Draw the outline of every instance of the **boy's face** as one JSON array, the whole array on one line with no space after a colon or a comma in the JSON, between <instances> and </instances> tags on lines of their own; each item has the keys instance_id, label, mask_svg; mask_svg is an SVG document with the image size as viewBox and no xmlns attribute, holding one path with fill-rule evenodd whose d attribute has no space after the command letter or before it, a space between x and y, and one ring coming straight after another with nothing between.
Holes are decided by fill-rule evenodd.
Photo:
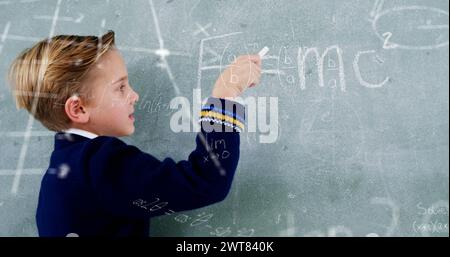
<instances>
[{"instance_id":1,"label":"boy's face","mask_svg":"<svg viewBox=\"0 0 450 257\"><path fill-rule=\"evenodd\" d=\"M86 84L92 91L91 100L88 106L85 107L89 114L89 121L85 124L90 131L98 135L115 136L126 136L134 133L134 105L140 97L131 87L129 83L127 69L123 59L118 50L110 50L99 59L94 67L89 72L84 80Z\"/></svg>"}]
</instances>

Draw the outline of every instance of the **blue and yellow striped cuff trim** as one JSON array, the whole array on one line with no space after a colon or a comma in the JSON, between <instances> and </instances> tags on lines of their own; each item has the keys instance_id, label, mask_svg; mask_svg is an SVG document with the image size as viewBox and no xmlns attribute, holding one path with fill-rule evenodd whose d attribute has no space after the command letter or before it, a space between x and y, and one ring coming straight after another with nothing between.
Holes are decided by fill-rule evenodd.
<instances>
[{"instance_id":1,"label":"blue and yellow striped cuff trim","mask_svg":"<svg viewBox=\"0 0 450 257\"><path fill-rule=\"evenodd\" d=\"M211 106L204 106L202 109L202 111L214 111L218 113L223 113L231 117L235 117L235 118L243 123L245 122L245 119L238 114L234 113L230 111L224 110Z\"/></svg>"},{"instance_id":2,"label":"blue and yellow striped cuff trim","mask_svg":"<svg viewBox=\"0 0 450 257\"><path fill-rule=\"evenodd\" d=\"M225 121L212 118L208 117L204 117L199 119L200 122L204 121L207 122L212 122L223 125L234 128L237 132L242 132L243 130L239 127L235 125Z\"/></svg>"},{"instance_id":3,"label":"blue and yellow striped cuff trim","mask_svg":"<svg viewBox=\"0 0 450 257\"><path fill-rule=\"evenodd\" d=\"M205 121L206 122L212 122L218 124L223 125L234 128L236 131L240 132L244 131L245 127L245 108L242 104L232 101L220 98L216 98L210 97L207 102L205 106L203 106L200 114L200 118L199 122Z\"/></svg>"},{"instance_id":4,"label":"blue and yellow striped cuff trim","mask_svg":"<svg viewBox=\"0 0 450 257\"><path fill-rule=\"evenodd\" d=\"M244 125L243 123L236 119L227 115L222 114L214 111L202 111L200 117L202 118L206 117L218 119L228 123L236 126L243 130L245 126Z\"/></svg>"}]
</instances>

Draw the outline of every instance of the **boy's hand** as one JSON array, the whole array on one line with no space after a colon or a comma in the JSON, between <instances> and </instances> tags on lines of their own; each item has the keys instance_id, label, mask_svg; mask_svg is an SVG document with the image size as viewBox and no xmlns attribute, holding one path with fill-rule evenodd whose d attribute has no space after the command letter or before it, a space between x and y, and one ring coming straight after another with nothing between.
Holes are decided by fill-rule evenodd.
<instances>
[{"instance_id":1,"label":"boy's hand","mask_svg":"<svg viewBox=\"0 0 450 257\"><path fill-rule=\"evenodd\" d=\"M242 55L237 58L230 66L226 68L224 72L221 74L216 82L212 92L212 97L219 98L233 98L238 96L242 94L248 87L252 87L259 83L261 75L261 59L259 55Z\"/></svg>"}]
</instances>

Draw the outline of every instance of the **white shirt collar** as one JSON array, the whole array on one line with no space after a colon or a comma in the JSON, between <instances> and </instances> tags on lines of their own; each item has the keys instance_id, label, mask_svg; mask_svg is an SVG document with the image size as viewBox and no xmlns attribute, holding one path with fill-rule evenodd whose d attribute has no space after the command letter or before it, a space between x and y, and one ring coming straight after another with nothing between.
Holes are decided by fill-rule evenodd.
<instances>
[{"instance_id":1,"label":"white shirt collar","mask_svg":"<svg viewBox=\"0 0 450 257\"><path fill-rule=\"evenodd\" d=\"M69 129L64 131L65 133L69 133L74 134L85 137L91 139L95 138L99 135L97 135L88 131L75 128L69 128Z\"/></svg>"}]
</instances>

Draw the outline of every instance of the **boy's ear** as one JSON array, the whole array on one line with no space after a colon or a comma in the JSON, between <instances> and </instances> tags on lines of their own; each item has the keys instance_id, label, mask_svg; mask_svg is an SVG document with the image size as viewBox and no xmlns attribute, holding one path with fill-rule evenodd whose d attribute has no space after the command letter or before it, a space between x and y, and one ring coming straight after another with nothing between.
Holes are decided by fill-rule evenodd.
<instances>
[{"instance_id":1,"label":"boy's ear","mask_svg":"<svg viewBox=\"0 0 450 257\"><path fill-rule=\"evenodd\" d=\"M89 113L87 109L83 104L79 96L78 95L74 95L68 99L65 103L65 110L66 114L72 122L77 123L87 123L89 120Z\"/></svg>"}]
</instances>

